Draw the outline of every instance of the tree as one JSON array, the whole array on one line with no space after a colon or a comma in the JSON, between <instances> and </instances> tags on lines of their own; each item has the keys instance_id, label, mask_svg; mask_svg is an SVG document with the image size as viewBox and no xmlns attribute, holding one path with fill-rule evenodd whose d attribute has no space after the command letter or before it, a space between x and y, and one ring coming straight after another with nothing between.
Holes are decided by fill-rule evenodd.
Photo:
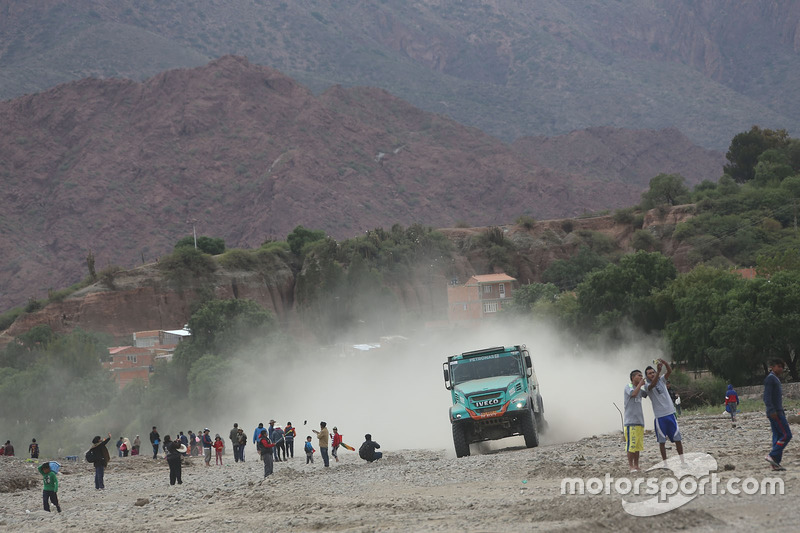
<instances>
[{"instance_id":1,"label":"tree","mask_svg":"<svg viewBox=\"0 0 800 533\"><path fill-rule=\"evenodd\" d=\"M530 283L530 284L522 286L515 290L513 294L513 299L508 309L512 312L518 314L528 314L532 312L535 305L540 302L545 303L554 303L559 294L559 290L557 286L551 283Z\"/></svg>"},{"instance_id":2,"label":"tree","mask_svg":"<svg viewBox=\"0 0 800 533\"><path fill-rule=\"evenodd\" d=\"M226 247L223 239L205 236L199 236L197 239L197 249L209 255L218 255L223 253ZM188 247L194 248L194 237L190 235L180 239L176 244L174 248L176 250Z\"/></svg>"},{"instance_id":3,"label":"tree","mask_svg":"<svg viewBox=\"0 0 800 533\"><path fill-rule=\"evenodd\" d=\"M642 208L649 209L662 205L677 205L691 202L691 195L683 177L677 174L664 174L662 173L651 179L649 185L649 189L642 194Z\"/></svg>"},{"instance_id":4,"label":"tree","mask_svg":"<svg viewBox=\"0 0 800 533\"><path fill-rule=\"evenodd\" d=\"M211 354L226 358L232 357L238 350L247 346L254 340L265 337L273 331L274 320L272 314L254 301L245 299L231 299L229 300L211 300L202 305L189 319L188 326L192 334L190 339L181 343L176 350L174 358L188 371L197 360L204 355Z\"/></svg>"},{"instance_id":5,"label":"tree","mask_svg":"<svg viewBox=\"0 0 800 533\"><path fill-rule=\"evenodd\" d=\"M610 264L603 269L590 274L577 288L579 309L582 316L597 329L608 327L616 330L624 320L629 320L647 331L660 327L659 320L652 297L653 293L665 287L677 274L675 267L670 259L657 252L651 253L640 251L623 257L618 265Z\"/></svg>"},{"instance_id":6,"label":"tree","mask_svg":"<svg viewBox=\"0 0 800 533\"><path fill-rule=\"evenodd\" d=\"M591 272L603 268L608 264L608 260L593 250L586 246L581 246L577 254L569 259L553 261L547 269L542 273L542 281L546 283L554 283L561 291L573 290Z\"/></svg>"},{"instance_id":7,"label":"tree","mask_svg":"<svg viewBox=\"0 0 800 533\"><path fill-rule=\"evenodd\" d=\"M754 179L759 156L765 151L771 148L783 148L788 146L789 142L788 132L784 129L779 130L761 129L757 126L753 126L749 131L737 134L732 140L726 156L729 163L724 166L724 172L740 184Z\"/></svg>"},{"instance_id":8,"label":"tree","mask_svg":"<svg viewBox=\"0 0 800 533\"><path fill-rule=\"evenodd\" d=\"M297 256L302 258L303 252L307 244L308 244L325 239L325 232L321 230L312 230L305 228L301 225L299 225L286 237L291 251Z\"/></svg>"}]
</instances>

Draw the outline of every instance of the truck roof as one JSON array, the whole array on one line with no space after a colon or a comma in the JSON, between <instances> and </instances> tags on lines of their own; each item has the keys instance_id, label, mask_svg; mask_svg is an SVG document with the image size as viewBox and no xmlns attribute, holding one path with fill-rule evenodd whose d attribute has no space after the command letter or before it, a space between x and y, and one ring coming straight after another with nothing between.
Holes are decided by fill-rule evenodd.
<instances>
[{"instance_id":1,"label":"truck roof","mask_svg":"<svg viewBox=\"0 0 800 533\"><path fill-rule=\"evenodd\" d=\"M448 357L448 361L467 359L475 357L517 351L522 348L519 346L512 346L506 347L500 346L498 347L494 347L478 350L466 352Z\"/></svg>"}]
</instances>

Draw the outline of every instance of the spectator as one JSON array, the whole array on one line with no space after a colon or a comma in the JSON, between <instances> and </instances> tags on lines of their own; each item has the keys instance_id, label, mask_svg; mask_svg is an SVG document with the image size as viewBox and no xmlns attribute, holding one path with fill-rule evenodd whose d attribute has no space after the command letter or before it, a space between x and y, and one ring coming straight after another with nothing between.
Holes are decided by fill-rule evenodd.
<instances>
[{"instance_id":1,"label":"spectator","mask_svg":"<svg viewBox=\"0 0 800 533\"><path fill-rule=\"evenodd\" d=\"M206 467L210 466L211 454L213 442L210 436L210 432L209 428L205 428L201 439L203 448L204 456L204 460Z\"/></svg>"},{"instance_id":2,"label":"spectator","mask_svg":"<svg viewBox=\"0 0 800 533\"><path fill-rule=\"evenodd\" d=\"M239 462L239 438L238 423L234 423L233 427L229 433L229 439L231 440L234 458L235 462Z\"/></svg>"},{"instance_id":3,"label":"spectator","mask_svg":"<svg viewBox=\"0 0 800 533\"><path fill-rule=\"evenodd\" d=\"M137 434L133 442L132 450L131 455L135 455L138 456L140 452L141 443L140 436L138 435Z\"/></svg>"},{"instance_id":4,"label":"spectator","mask_svg":"<svg viewBox=\"0 0 800 533\"><path fill-rule=\"evenodd\" d=\"M772 449L765 459L771 465L773 470L786 470L780 465L785 447L793 437L782 405L782 387L780 381L785 365L782 359L774 359L769 361L770 374L765 378L763 398L766 410L766 414L769 420L772 432Z\"/></svg>"},{"instance_id":5,"label":"spectator","mask_svg":"<svg viewBox=\"0 0 800 533\"><path fill-rule=\"evenodd\" d=\"M317 436L319 443L320 453L323 461L324 467L329 467L329 458L328 454L329 438L329 433L326 427L326 422L322 421L320 424L320 431L312 430Z\"/></svg>"},{"instance_id":6,"label":"spectator","mask_svg":"<svg viewBox=\"0 0 800 533\"><path fill-rule=\"evenodd\" d=\"M274 428L273 436L274 434L274 439L273 441L275 445L274 449L275 451L275 461L286 461L286 456L285 437L283 428L279 426ZM283 456L283 459L281 459L281 452Z\"/></svg>"},{"instance_id":7,"label":"spectator","mask_svg":"<svg viewBox=\"0 0 800 533\"><path fill-rule=\"evenodd\" d=\"M224 442L221 438L219 434L215 434L215 439L213 445L215 452L215 465L222 465L223 463L222 459L223 459Z\"/></svg>"},{"instance_id":8,"label":"spectator","mask_svg":"<svg viewBox=\"0 0 800 533\"><path fill-rule=\"evenodd\" d=\"M50 508L49 503L51 502L56 506L57 512L61 513L61 508L57 497L58 481L56 473L51 470L50 462L45 462L38 467L38 471L43 475L43 507L45 511L50 512Z\"/></svg>"},{"instance_id":9,"label":"spectator","mask_svg":"<svg viewBox=\"0 0 800 533\"><path fill-rule=\"evenodd\" d=\"M736 421L736 414L739 402L737 393L733 388L732 384L728 384L724 402L725 404L725 410L730 414L731 418L732 427L736 427L735 423Z\"/></svg>"},{"instance_id":10,"label":"spectator","mask_svg":"<svg viewBox=\"0 0 800 533\"><path fill-rule=\"evenodd\" d=\"M238 431L239 453L239 460L243 463L245 460L245 447L247 443L247 437L244 432L242 428L239 428Z\"/></svg>"},{"instance_id":11,"label":"spectator","mask_svg":"<svg viewBox=\"0 0 800 533\"><path fill-rule=\"evenodd\" d=\"M361 446L359 450L359 456L368 462L372 462L382 458L382 452L375 451L381 447L377 442L373 441L371 434L365 434L365 442Z\"/></svg>"},{"instance_id":12,"label":"spectator","mask_svg":"<svg viewBox=\"0 0 800 533\"><path fill-rule=\"evenodd\" d=\"M267 429L262 429L257 445L257 449L261 455L261 457L264 462L264 477L267 477L273 473L273 453L272 449L275 445L269 441Z\"/></svg>"},{"instance_id":13,"label":"spectator","mask_svg":"<svg viewBox=\"0 0 800 533\"><path fill-rule=\"evenodd\" d=\"M293 457L294 440L296 436L296 431L291 422L288 422L286 427L284 430L284 435L286 447L286 457Z\"/></svg>"},{"instance_id":14,"label":"spectator","mask_svg":"<svg viewBox=\"0 0 800 533\"><path fill-rule=\"evenodd\" d=\"M161 442L159 433L156 426L153 426L149 438L152 446L153 454L153 460L157 459L159 446L160 442Z\"/></svg>"},{"instance_id":15,"label":"spectator","mask_svg":"<svg viewBox=\"0 0 800 533\"><path fill-rule=\"evenodd\" d=\"M87 454L87 459L94 464L95 470L95 486L96 490L104 490L104 470L110 460L110 456L106 446L111 439L111 433L108 433L107 439L103 439L99 436L95 436L92 441L92 447Z\"/></svg>"},{"instance_id":16,"label":"spectator","mask_svg":"<svg viewBox=\"0 0 800 533\"><path fill-rule=\"evenodd\" d=\"M166 457L169 468L170 485L182 484L182 456L186 453L187 449L185 445L177 438L175 440L170 442L167 448L167 453Z\"/></svg>"},{"instance_id":17,"label":"spectator","mask_svg":"<svg viewBox=\"0 0 800 533\"><path fill-rule=\"evenodd\" d=\"M306 454L307 460L306 464L313 463L313 454L316 450L313 447L312 442L312 436L307 436L306 442L304 446L304 450Z\"/></svg>"},{"instance_id":18,"label":"spectator","mask_svg":"<svg viewBox=\"0 0 800 533\"><path fill-rule=\"evenodd\" d=\"M338 432L337 426L332 428L333 433L332 438L332 455L336 462L339 462L338 456L337 452L339 447L342 443L343 437Z\"/></svg>"},{"instance_id":19,"label":"spectator","mask_svg":"<svg viewBox=\"0 0 800 533\"><path fill-rule=\"evenodd\" d=\"M35 438L34 438L30 444L29 445L29 449L30 457L33 459L37 459L39 456L39 446Z\"/></svg>"}]
</instances>

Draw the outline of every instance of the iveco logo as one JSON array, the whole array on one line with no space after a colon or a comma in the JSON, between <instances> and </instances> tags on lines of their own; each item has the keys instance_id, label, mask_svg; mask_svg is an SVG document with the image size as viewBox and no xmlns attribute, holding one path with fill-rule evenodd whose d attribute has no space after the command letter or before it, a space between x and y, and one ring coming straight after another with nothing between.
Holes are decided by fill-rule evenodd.
<instances>
[{"instance_id":1,"label":"iveco logo","mask_svg":"<svg viewBox=\"0 0 800 533\"><path fill-rule=\"evenodd\" d=\"M475 406L478 407L482 407L494 405L499 404L501 400L498 397L494 399L474 402Z\"/></svg>"}]
</instances>

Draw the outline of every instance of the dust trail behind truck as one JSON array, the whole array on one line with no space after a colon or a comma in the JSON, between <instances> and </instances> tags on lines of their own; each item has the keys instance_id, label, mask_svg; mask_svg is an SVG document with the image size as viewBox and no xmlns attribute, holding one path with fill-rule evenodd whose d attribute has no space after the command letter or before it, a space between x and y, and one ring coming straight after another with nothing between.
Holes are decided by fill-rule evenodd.
<instances>
[{"instance_id":1,"label":"dust trail behind truck","mask_svg":"<svg viewBox=\"0 0 800 533\"><path fill-rule=\"evenodd\" d=\"M459 355L450 356L443 366L445 386L451 393L452 406L449 413L457 458L470 455L470 444L519 435L523 436L527 447L536 447L539 443L539 432L546 430L543 405L538 383L529 352L523 344L509 347L497 347L463 353Z\"/></svg>"}]
</instances>

